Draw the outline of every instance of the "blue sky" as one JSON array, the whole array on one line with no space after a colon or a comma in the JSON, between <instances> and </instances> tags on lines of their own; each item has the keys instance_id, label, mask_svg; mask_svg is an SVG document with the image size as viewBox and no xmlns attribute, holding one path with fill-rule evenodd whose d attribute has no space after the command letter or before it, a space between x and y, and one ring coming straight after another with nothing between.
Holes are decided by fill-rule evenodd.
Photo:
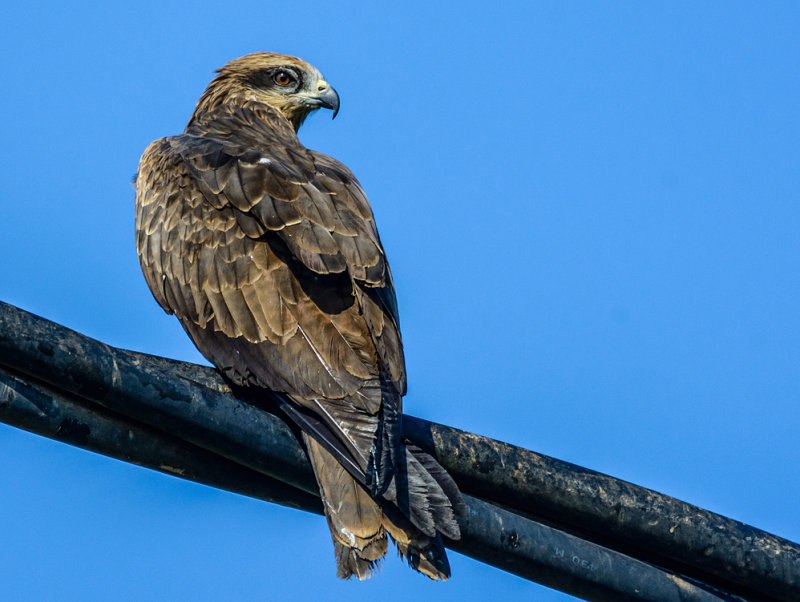
<instances>
[{"instance_id":1,"label":"blue sky","mask_svg":"<svg viewBox=\"0 0 800 602\"><path fill-rule=\"evenodd\" d=\"M636 3L632 2L406 3L389 8L371 3L129 3L125 6L31 3L3 7L0 170L2 214L0 298L116 346L191 361L203 361L175 320L162 313L145 286L134 252L132 178L141 152L152 139L181 132L212 71L228 60L256 50L299 55L319 68L342 95L340 116L314 115L301 130L301 142L344 161L360 179L373 205L396 280L409 374L408 413L513 443L646 486L797 541L800 537L800 445L800 242L800 11L795 3ZM430 598L457 600L520 596L546 601L570 598L452 553L453 579L434 585L389 557L380 576L366 583L337 582L329 536L323 519L163 476L0 425L0 598L7 600L209 600Z\"/></svg>"}]
</instances>

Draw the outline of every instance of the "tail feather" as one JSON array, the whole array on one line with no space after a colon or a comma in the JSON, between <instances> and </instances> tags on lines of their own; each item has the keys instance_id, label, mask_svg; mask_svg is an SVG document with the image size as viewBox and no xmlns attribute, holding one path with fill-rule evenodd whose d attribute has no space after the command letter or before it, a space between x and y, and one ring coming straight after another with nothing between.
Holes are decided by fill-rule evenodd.
<instances>
[{"instance_id":1,"label":"tail feather","mask_svg":"<svg viewBox=\"0 0 800 602\"><path fill-rule=\"evenodd\" d=\"M414 569L434 580L447 580L450 576L450 567L440 534L432 538L427 536L418 529L394 507L384 507L384 515L383 524L390 537L395 543L399 555Z\"/></svg>"},{"instance_id":2,"label":"tail feather","mask_svg":"<svg viewBox=\"0 0 800 602\"><path fill-rule=\"evenodd\" d=\"M405 544L395 541L398 553L414 569L435 581L447 581L451 575L449 563L440 537L437 533L437 537L423 545Z\"/></svg>"},{"instance_id":3,"label":"tail feather","mask_svg":"<svg viewBox=\"0 0 800 602\"><path fill-rule=\"evenodd\" d=\"M451 539L459 539L461 534L455 516L466 516L467 510L461 493L452 477L433 457L407 441L406 446L406 452L414 457L419 463L426 474L434 480L447 501L441 506L451 512L444 512L444 516L439 518L439 512L435 512L437 530ZM450 523L450 532L444 529Z\"/></svg>"},{"instance_id":4,"label":"tail feather","mask_svg":"<svg viewBox=\"0 0 800 602\"><path fill-rule=\"evenodd\" d=\"M386 551L386 542L384 537L383 551L378 557L373 560L362 557L357 549L349 547L334 539L334 552L337 565L337 577L347 580L354 576L359 580L366 580L379 570L381 561Z\"/></svg>"},{"instance_id":5,"label":"tail feather","mask_svg":"<svg viewBox=\"0 0 800 602\"><path fill-rule=\"evenodd\" d=\"M435 459L402 437L401 393L393 382L376 379L365 384L367 405L358 397L335 399L305 399L292 397L283 404L288 414L300 426L320 490L326 517L332 534L339 577L365 579L377 570L379 561L385 555L389 536L395 542L399 553L416 570L435 580L445 580L451 574L441 535L454 540L461 538L457 517L466 513L465 505L456 484Z\"/></svg>"},{"instance_id":6,"label":"tail feather","mask_svg":"<svg viewBox=\"0 0 800 602\"><path fill-rule=\"evenodd\" d=\"M461 495L451 478L432 457L413 445L408 445L405 449L405 462L398 469L397 478L387 490L383 497L398 507L410 520L414 526L429 537L436 537L437 531L454 540L460 539L460 530L455 514L464 515L466 509Z\"/></svg>"},{"instance_id":7,"label":"tail feather","mask_svg":"<svg viewBox=\"0 0 800 602\"><path fill-rule=\"evenodd\" d=\"M378 562L387 552L387 535L382 523L383 514L381 508L328 451L308 434L302 433L320 490L325 514L333 540L337 565L337 575L341 578L348 579L353 576L361 580L368 578L377 568Z\"/></svg>"},{"instance_id":8,"label":"tail feather","mask_svg":"<svg viewBox=\"0 0 800 602\"><path fill-rule=\"evenodd\" d=\"M355 577L360 580L366 579L378 570L380 561L387 551L387 534L395 543L399 554L416 570L434 580L446 580L450 575L450 568L439 531L454 540L460 536L453 508L463 504L457 490L453 500L445 492L453 489L442 468L429 456L414 446L401 448L404 461L382 497L375 500L363 485L359 483L348 473L331 453L310 435L303 433L304 438L319 486L327 521L333 538L338 576L345 579ZM408 491L406 509L397 505L398 489Z\"/></svg>"}]
</instances>

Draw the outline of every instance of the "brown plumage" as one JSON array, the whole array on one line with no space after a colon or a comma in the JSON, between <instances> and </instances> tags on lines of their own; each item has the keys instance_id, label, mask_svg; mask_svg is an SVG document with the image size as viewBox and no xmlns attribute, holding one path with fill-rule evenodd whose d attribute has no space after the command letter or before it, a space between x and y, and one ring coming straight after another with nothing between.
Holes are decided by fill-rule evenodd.
<instances>
[{"instance_id":1,"label":"brown plumage","mask_svg":"<svg viewBox=\"0 0 800 602\"><path fill-rule=\"evenodd\" d=\"M440 533L454 540L460 536L456 515L464 512L463 501L452 479L430 456L403 441L400 419L406 376L393 282L367 198L353 174L337 160L303 147L295 133L310 112L322 106L338 111L338 96L315 68L297 58L261 52L234 60L223 67L202 96L183 134L151 142L141 158L136 183L136 241L142 270L153 295L165 311L175 314L200 351L236 385L270 389L280 394L286 414L299 425L318 482L334 544L339 577L366 579L387 550L387 532L411 566L433 579L446 579L450 572Z\"/></svg>"}]
</instances>

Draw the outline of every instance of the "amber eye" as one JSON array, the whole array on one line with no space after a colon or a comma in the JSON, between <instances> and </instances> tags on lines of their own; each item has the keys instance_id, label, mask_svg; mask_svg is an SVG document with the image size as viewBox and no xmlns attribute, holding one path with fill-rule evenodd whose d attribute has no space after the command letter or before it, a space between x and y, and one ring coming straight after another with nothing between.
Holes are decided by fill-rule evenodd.
<instances>
[{"instance_id":1,"label":"amber eye","mask_svg":"<svg viewBox=\"0 0 800 602\"><path fill-rule=\"evenodd\" d=\"M286 86L290 84L294 79L292 75L285 71L278 71L273 77L274 82L281 86Z\"/></svg>"}]
</instances>

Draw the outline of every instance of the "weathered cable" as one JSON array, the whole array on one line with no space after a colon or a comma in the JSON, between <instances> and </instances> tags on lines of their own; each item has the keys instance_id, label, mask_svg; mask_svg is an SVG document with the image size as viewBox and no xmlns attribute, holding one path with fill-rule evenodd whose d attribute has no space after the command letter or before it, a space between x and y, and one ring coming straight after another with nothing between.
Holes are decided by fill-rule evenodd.
<instances>
[{"instance_id":1,"label":"weathered cable","mask_svg":"<svg viewBox=\"0 0 800 602\"><path fill-rule=\"evenodd\" d=\"M590 600L654 600L662 602L717 602L730 599L707 590L681 577L541 524L466 494L467 515L460 520L463 536L459 542L448 542L448 546L467 555L523 577ZM68 394L62 394L0 370L0 420L39 434L186 479L272 502L317 513L322 512L318 498L167 434L115 414L93 403ZM294 467L298 473L311 473L307 462Z\"/></svg>"},{"instance_id":2,"label":"weathered cable","mask_svg":"<svg viewBox=\"0 0 800 602\"><path fill-rule=\"evenodd\" d=\"M579 536L727 591L752 598L777 600L800 599L800 546L781 538L646 489L510 445L407 416L404 426L408 438L435 454L463 490L540 519ZM0 364L15 373L24 374L62 392L72 393L163 432L175 432L179 424L182 439L310 493L317 492L312 476L295 469L306 460L290 429L278 418L234 396L213 369L117 349L0 302Z\"/></svg>"}]
</instances>

